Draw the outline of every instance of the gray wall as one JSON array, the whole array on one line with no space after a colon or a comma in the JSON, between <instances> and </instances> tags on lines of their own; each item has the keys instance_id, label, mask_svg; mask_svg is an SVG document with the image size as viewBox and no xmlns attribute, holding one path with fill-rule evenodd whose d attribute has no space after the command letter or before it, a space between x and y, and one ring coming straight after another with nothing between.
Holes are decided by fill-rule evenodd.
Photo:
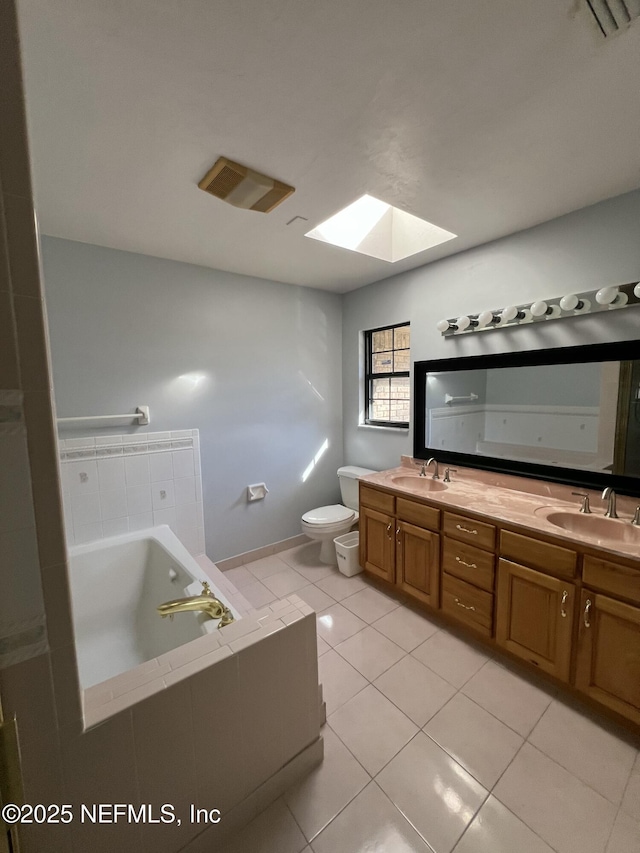
<instances>
[{"instance_id":1,"label":"gray wall","mask_svg":"<svg viewBox=\"0 0 640 853\"><path fill-rule=\"evenodd\" d=\"M199 428L201 441L207 555L218 560L300 533L300 516L305 510L339 500L336 472L343 459L341 407L341 297L335 294L216 271L191 265L44 236L42 252L58 417L127 412L144 403L151 407L151 431ZM143 431L119 422L115 428L65 431L63 437ZM270 491L264 501L247 504L244 487L264 480ZM326 439L330 444L304 483L301 477Z\"/></svg>"},{"instance_id":2,"label":"gray wall","mask_svg":"<svg viewBox=\"0 0 640 853\"><path fill-rule=\"evenodd\" d=\"M441 319L597 288L604 285L637 280L640 275L640 191L635 191L559 218L511 236L346 294L343 303L343 407L345 462L380 469L396 466L402 453L412 453L412 432L359 426L361 370L359 333L363 330L393 323L411 321L412 361L633 339L640 337L640 308L636 308L503 330L443 338L434 326Z\"/></svg>"},{"instance_id":3,"label":"gray wall","mask_svg":"<svg viewBox=\"0 0 640 853\"><path fill-rule=\"evenodd\" d=\"M595 407L600 407L601 377L602 368L600 363L527 366L516 368L500 368L487 371L486 400L488 404Z\"/></svg>"}]
</instances>

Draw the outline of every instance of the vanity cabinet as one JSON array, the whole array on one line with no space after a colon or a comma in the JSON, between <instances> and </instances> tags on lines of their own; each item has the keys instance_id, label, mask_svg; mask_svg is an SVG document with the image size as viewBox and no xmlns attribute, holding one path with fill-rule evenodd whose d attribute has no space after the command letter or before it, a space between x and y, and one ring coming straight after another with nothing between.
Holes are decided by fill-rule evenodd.
<instances>
[{"instance_id":1,"label":"vanity cabinet","mask_svg":"<svg viewBox=\"0 0 640 853\"><path fill-rule=\"evenodd\" d=\"M540 669L563 680L568 680L571 660L571 649L575 588L573 584L533 569L500 558L498 568L496 638L497 644Z\"/></svg>"},{"instance_id":2,"label":"vanity cabinet","mask_svg":"<svg viewBox=\"0 0 640 853\"><path fill-rule=\"evenodd\" d=\"M360 537L360 563L364 570L390 583L395 583L395 517L377 510L361 506L359 523Z\"/></svg>"},{"instance_id":3,"label":"vanity cabinet","mask_svg":"<svg viewBox=\"0 0 640 853\"><path fill-rule=\"evenodd\" d=\"M439 607L439 542L440 538L438 534L398 519L396 530L396 585L417 599L435 608Z\"/></svg>"}]
</instances>

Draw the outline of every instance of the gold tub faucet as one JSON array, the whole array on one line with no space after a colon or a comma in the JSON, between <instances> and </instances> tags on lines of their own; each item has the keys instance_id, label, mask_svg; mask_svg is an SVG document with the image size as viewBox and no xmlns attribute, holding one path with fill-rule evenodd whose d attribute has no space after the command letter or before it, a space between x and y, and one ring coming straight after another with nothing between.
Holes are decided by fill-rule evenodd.
<instances>
[{"instance_id":1,"label":"gold tub faucet","mask_svg":"<svg viewBox=\"0 0 640 853\"><path fill-rule=\"evenodd\" d=\"M214 596L207 582L203 582L203 589L199 595L167 601L156 608L163 618L169 615L171 619L176 612L197 611L203 612L213 619L220 619L218 629L234 621L233 614L218 598Z\"/></svg>"}]
</instances>

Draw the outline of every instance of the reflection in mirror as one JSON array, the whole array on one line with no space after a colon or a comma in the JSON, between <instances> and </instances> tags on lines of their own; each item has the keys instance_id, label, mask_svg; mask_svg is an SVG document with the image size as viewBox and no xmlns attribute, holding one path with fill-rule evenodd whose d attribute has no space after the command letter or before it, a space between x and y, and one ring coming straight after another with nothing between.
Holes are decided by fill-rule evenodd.
<instances>
[{"instance_id":1,"label":"reflection in mirror","mask_svg":"<svg viewBox=\"0 0 640 853\"><path fill-rule=\"evenodd\" d=\"M414 363L414 457L426 459L433 456L444 462L599 488L609 485L628 494L637 494L640 483L640 340L623 342L452 358Z\"/></svg>"},{"instance_id":2,"label":"reflection in mirror","mask_svg":"<svg viewBox=\"0 0 640 853\"><path fill-rule=\"evenodd\" d=\"M435 450L443 450L594 471L613 471L616 430L616 406L620 368L620 362L544 365L427 373L426 380L425 446Z\"/></svg>"}]
</instances>

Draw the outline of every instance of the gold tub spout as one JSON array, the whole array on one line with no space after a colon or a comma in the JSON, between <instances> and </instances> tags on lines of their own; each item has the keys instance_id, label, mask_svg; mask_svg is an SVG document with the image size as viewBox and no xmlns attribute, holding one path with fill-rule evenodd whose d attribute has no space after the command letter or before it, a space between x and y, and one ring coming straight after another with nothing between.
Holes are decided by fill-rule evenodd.
<instances>
[{"instance_id":1,"label":"gold tub spout","mask_svg":"<svg viewBox=\"0 0 640 853\"><path fill-rule=\"evenodd\" d=\"M211 619L220 619L218 629L233 622L234 618L231 612L218 598L214 596L207 582L203 582L203 588L200 595L168 601L156 607L159 613L163 618L169 615L171 619L176 612L195 611L205 612Z\"/></svg>"}]
</instances>

